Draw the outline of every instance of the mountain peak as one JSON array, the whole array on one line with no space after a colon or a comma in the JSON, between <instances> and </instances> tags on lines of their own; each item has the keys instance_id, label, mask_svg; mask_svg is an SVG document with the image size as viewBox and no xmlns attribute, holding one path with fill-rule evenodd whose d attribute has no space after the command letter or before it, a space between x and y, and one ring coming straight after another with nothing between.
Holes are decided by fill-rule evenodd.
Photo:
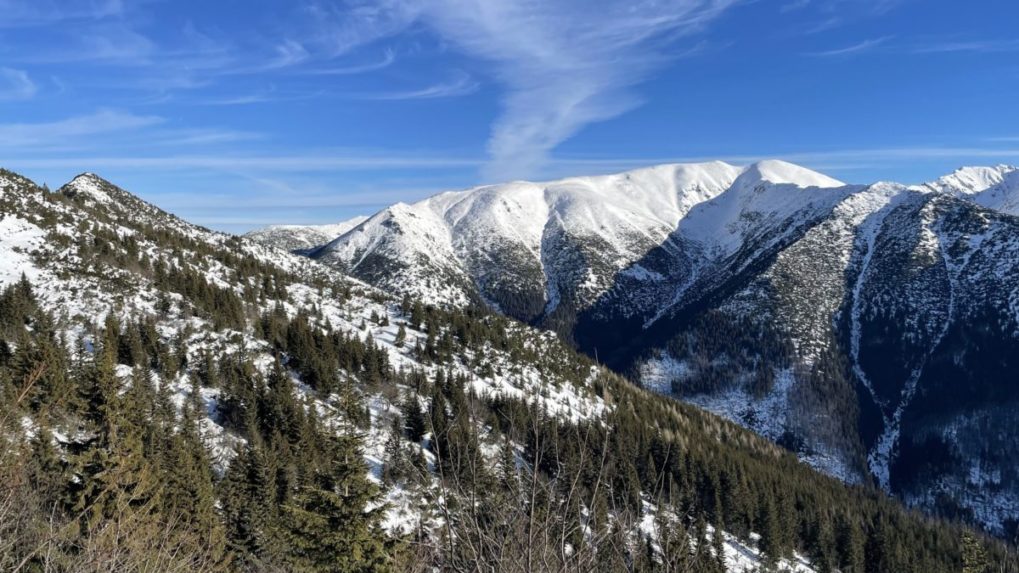
<instances>
[{"instance_id":1,"label":"mountain peak","mask_svg":"<svg viewBox=\"0 0 1019 573\"><path fill-rule=\"evenodd\" d=\"M272 225L245 233L244 237L267 246L271 246L287 251L305 253L315 248L328 243L350 231L366 221L369 217L363 216L357 216L350 219L331 224L311 225L286 224L278 225Z\"/></svg>"},{"instance_id":2,"label":"mountain peak","mask_svg":"<svg viewBox=\"0 0 1019 573\"><path fill-rule=\"evenodd\" d=\"M982 192L1002 183L1009 174L1018 171L1015 166L1001 164L996 166L966 166L958 168L952 173L926 184L928 188L957 195L971 195Z\"/></svg>"},{"instance_id":3,"label":"mountain peak","mask_svg":"<svg viewBox=\"0 0 1019 573\"><path fill-rule=\"evenodd\" d=\"M69 182L60 188L60 192L70 197L81 195L85 196L94 201L104 203L108 203L112 201L109 191L118 188L107 180L91 172L85 172L76 176Z\"/></svg>"},{"instance_id":4,"label":"mountain peak","mask_svg":"<svg viewBox=\"0 0 1019 573\"><path fill-rule=\"evenodd\" d=\"M733 188L752 188L763 182L775 184L789 184L805 188L810 187L827 188L844 187L845 183L818 172L789 162L778 160L762 160L746 167L734 183Z\"/></svg>"}]
</instances>

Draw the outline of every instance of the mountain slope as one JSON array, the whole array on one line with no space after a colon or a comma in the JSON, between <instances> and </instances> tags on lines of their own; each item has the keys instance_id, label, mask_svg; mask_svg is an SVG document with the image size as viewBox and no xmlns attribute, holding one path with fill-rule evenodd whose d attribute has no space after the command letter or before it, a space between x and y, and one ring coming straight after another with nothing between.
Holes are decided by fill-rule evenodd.
<instances>
[{"instance_id":1,"label":"mountain slope","mask_svg":"<svg viewBox=\"0 0 1019 573\"><path fill-rule=\"evenodd\" d=\"M367 223L337 239L314 254L315 258L366 280L444 304L465 304L482 299L511 316L525 320L546 320L588 305L610 285L612 276L662 242L691 207L722 192L739 175L738 168L718 162L708 164L670 165L607 176L569 179L547 183L520 182L443 194L413 205L396 205L372 217ZM401 280L389 280L399 273Z\"/></svg>"},{"instance_id":2,"label":"mountain slope","mask_svg":"<svg viewBox=\"0 0 1019 573\"><path fill-rule=\"evenodd\" d=\"M47 193L19 175L0 171L0 562L5 570L21 561L58 570L121 570L144 562L167 570L249 570L315 568L340 556L376 560L363 570L459 569L480 562L492 566L539 552L541 559L584 571L655 570L651 560L742 572L763 562L807 571L809 562L899 571L908 564L949 571L958 562L964 529L918 518L872 490L854 489L814 473L771 444L723 420L634 387L562 345L554 336L491 314L434 309L408 299L405 303L311 261L241 239L193 227L93 175L82 175L56 193ZM80 523L66 495L99 503L104 498L130 520L133 543L125 546L98 511ZM990 541L978 543L996 563L1010 564L1008 550ZM154 494L147 503L121 503L134 483ZM537 514L543 536L521 534ZM58 527L59 534L39 547L35 535ZM99 502L88 493L107 483ZM341 526L317 528L321 519ZM840 532L839 541L817 532ZM725 523L726 535L708 525Z\"/></svg>"},{"instance_id":3,"label":"mountain slope","mask_svg":"<svg viewBox=\"0 0 1019 573\"><path fill-rule=\"evenodd\" d=\"M734 267L726 258L717 283L693 282L670 312L642 330L613 329L606 323L581 319L580 328L634 338L652 360L637 359L650 384L745 424L799 452L809 463L852 482L874 476L881 486L930 511L971 518L1010 536L1019 484L1012 476L1016 465L997 452L1013 451L1019 440L1000 408L1013 404L1010 363L1019 334L1016 310L1011 303L1019 292L1015 273L1019 263L1019 231L1012 216L978 207L966 195L879 184L848 193L830 213L812 221L797 214L767 228L791 239L774 252L753 252ZM737 328L736 342L704 343L726 328ZM989 433L980 439L975 431L960 432L952 428L972 428L977 419ZM753 245L773 245L764 234ZM805 231L785 234L805 222Z\"/></svg>"},{"instance_id":4,"label":"mountain slope","mask_svg":"<svg viewBox=\"0 0 1019 573\"><path fill-rule=\"evenodd\" d=\"M454 306L480 302L509 315L559 332L588 354L621 371L635 374L644 385L681 398L738 422L787 447L818 468L853 483L873 481L926 510L974 520L1000 534L1011 535L1019 488L1014 464L999 454L1019 446L1019 432L1008 428L1001 401L1011 405L1009 359L1019 331L1015 329L1019 249L1013 242L1019 171L1011 167L965 168L926 185L848 185L795 165L768 160L742 169L723 164L671 165L598 178L576 178L545 184L517 183L442 194L417 204L392 206L312 256L374 284ZM977 437L976 419L997 437Z\"/></svg>"},{"instance_id":5,"label":"mountain slope","mask_svg":"<svg viewBox=\"0 0 1019 573\"><path fill-rule=\"evenodd\" d=\"M250 240L286 251L301 254L305 254L323 245L344 234L366 221L368 217L358 216L353 218L333 224L317 225L274 225L246 233L244 237Z\"/></svg>"}]
</instances>

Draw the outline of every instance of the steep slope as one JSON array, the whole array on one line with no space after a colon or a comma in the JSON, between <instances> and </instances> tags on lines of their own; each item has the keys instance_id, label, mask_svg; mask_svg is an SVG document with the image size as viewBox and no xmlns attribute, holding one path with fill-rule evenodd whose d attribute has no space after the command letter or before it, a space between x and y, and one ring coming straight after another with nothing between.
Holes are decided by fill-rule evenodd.
<instances>
[{"instance_id":1,"label":"steep slope","mask_svg":"<svg viewBox=\"0 0 1019 573\"><path fill-rule=\"evenodd\" d=\"M571 323L571 314L589 305L611 285L613 276L666 240L678 222L693 206L724 191L739 174L738 168L719 162L707 164L668 165L608 176L567 179L548 183L521 182L442 194L414 205L394 205L312 255L317 259L365 280L443 304L465 304L483 300L508 315L528 321Z\"/></svg>"},{"instance_id":2,"label":"steep slope","mask_svg":"<svg viewBox=\"0 0 1019 573\"><path fill-rule=\"evenodd\" d=\"M330 242L366 221L369 217L363 216L359 216L334 224L316 225L274 225L248 232L242 236L248 239L267 246L298 254L306 254Z\"/></svg>"},{"instance_id":3,"label":"steep slope","mask_svg":"<svg viewBox=\"0 0 1019 573\"><path fill-rule=\"evenodd\" d=\"M986 192L976 186L967 194L882 184L849 190L828 214L816 218L799 214L768 225L782 240L759 234L751 243L764 248L725 262L716 282L693 281L670 312L641 331L624 331L581 320L581 327L635 338L651 359L638 361L645 383L738 421L793 449L814 466L852 482L875 476L879 485L930 511L973 519L1002 534L1011 535L1019 487L1014 464L1002 453L1015 451L1019 438L1001 408L1013 408L1011 361L1019 341L1015 300L1019 291L1019 229L1011 216L972 203ZM980 438L975 423L989 433Z\"/></svg>"},{"instance_id":4,"label":"steep slope","mask_svg":"<svg viewBox=\"0 0 1019 573\"><path fill-rule=\"evenodd\" d=\"M963 167L934 181L926 183L922 186L935 191L964 197L977 195L983 191L1002 183L1008 175L1017 169L1007 165L999 165L994 167L982 166L975 166Z\"/></svg>"},{"instance_id":5,"label":"steep slope","mask_svg":"<svg viewBox=\"0 0 1019 573\"><path fill-rule=\"evenodd\" d=\"M793 456L730 423L634 387L567 348L554 336L493 315L444 310L398 299L308 260L188 224L93 175L80 176L56 193L48 193L22 177L0 170L0 460L0 566L23 562L63 570L117 570L140 561L172 570L308 568L318 559L378 559L370 570L452 569L524 559L525 554L583 571L652 571L664 564L743 571L766 563L808 572L807 560L842 567L951 569L959 559L962 528L917 518L874 491L847 488L804 467ZM133 500L116 506L136 543L117 545L106 513L95 512L82 522L76 505L64 506L64 495L86 496L102 483L100 499ZM995 563L1011 563L1003 545L980 543ZM41 544L27 541L55 527L60 534ZM378 524L408 544L385 544ZM524 534L537 517L542 520L539 537ZM141 504L135 484L154 494Z\"/></svg>"},{"instance_id":6,"label":"steep slope","mask_svg":"<svg viewBox=\"0 0 1019 573\"><path fill-rule=\"evenodd\" d=\"M307 315L321 327L382 347L394 368L456 373L484 367L485 375L472 377L471 386L481 395L505 395L548 404L549 409L571 419L584 419L604 409L603 403L586 391L581 395L560 384L550 364L523 364L500 349L484 349L485 359L460 354L455 362L433 366L412 353L425 347L435 353L433 338L404 320L405 339L397 345L399 305L369 286L310 261L225 234L217 233L186 223L92 174L82 174L53 194L46 194L25 178L0 171L0 282L6 286L27 278L40 305L56 314L59 338L71 341L90 335L91 325L101 324L111 312L127 323L146 317L156 317L156 329L169 341L183 335L187 361L198 363L204 354L228 356L237 352L249 353L262 371L271 365L274 348L258 336L259 330L250 318L283 310L288 318ZM217 415L217 388L202 389L211 417L202 423L217 456L229 456L234 440ZM540 347L555 343L552 335L537 333L527 344ZM189 393L186 375L169 381L176 393ZM340 379L359 379L361 372L345 372ZM381 442L368 445L381 449ZM384 425L378 431L384 440Z\"/></svg>"},{"instance_id":7,"label":"steep slope","mask_svg":"<svg viewBox=\"0 0 1019 573\"><path fill-rule=\"evenodd\" d=\"M812 465L851 483L875 483L930 511L972 519L1000 534L1011 535L1019 488L1014 464L994 452L1011 452L1019 443L1019 432L1008 428L997 400L1010 404L1008 360L1014 340L1016 282L1013 275L1019 254L1009 238L1019 199L1019 171L1009 166L963 168L936 181L915 187L887 183L855 187L786 162L766 161L741 169L723 164L674 165L597 178L574 178L547 184L517 183L443 194L418 204L394 206L314 255L373 284L447 304L483 303L508 315L560 332L591 356L620 371L635 373L644 385L681 398L732 419L789 448ZM975 419L997 433L979 439ZM965 383L966 391L944 379L946 371ZM983 397L974 401L952 400L965 393ZM948 437L938 428L964 428ZM988 322L1000 336L989 339Z\"/></svg>"},{"instance_id":8,"label":"steep slope","mask_svg":"<svg viewBox=\"0 0 1019 573\"><path fill-rule=\"evenodd\" d=\"M1006 170L1001 181L990 186L976 195L974 201L983 206L1013 215L1019 215L1019 169L1013 167Z\"/></svg>"}]
</instances>

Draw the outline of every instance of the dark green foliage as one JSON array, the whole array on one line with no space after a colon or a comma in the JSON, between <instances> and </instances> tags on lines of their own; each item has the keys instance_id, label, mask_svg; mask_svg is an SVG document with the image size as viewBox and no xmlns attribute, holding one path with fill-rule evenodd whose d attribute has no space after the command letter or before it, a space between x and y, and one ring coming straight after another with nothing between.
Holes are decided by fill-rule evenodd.
<instances>
[{"instance_id":1,"label":"dark green foliage","mask_svg":"<svg viewBox=\"0 0 1019 573\"><path fill-rule=\"evenodd\" d=\"M401 405L401 411L404 422L404 431L408 439L412 442L419 443L427 430L426 421L419 402L416 395L410 395L405 399Z\"/></svg>"},{"instance_id":2,"label":"dark green foliage","mask_svg":"<svg viewBox=\"0 0 1019 573\"><path fill-rule=\"evenodd\" d=\"M368 482L362 457L353 439L330 438L325 441L323 453L328 460L301 485L283 506L284 539L288 564L295 571L344 573L386 571L389 560L383 533L376 524L382 511L382 506L366 512L366 506L377 499L376 489Z\"/></svg>"},{"instance_id":3,"label":"dark green foliage","mask_svg":"<svg viewBox=\"0 0 1019 573\"><path fill-rule=\"evenodd\" d=\"M21 415L41 421L35 440L18 454L31 462L23 475L3 483L31 483L32 530L45 532L47 518L76 525L54 552L68 554L109 539L101 533L113 514L127 515L149 548L168 547L202 557L177 570L296 571L373 571L406 565L379 529L378 491L366 478L359 434L369 426L365 394L386 394L401 404L386 445L385 481L415 488L406 475L423 475L421 494L438 481L448 494L448 530L414 536L414 546L436 549L417 564L442 570L474 570L479 566L522 561L549 536L542 558L554 559L567 544L575 551L575 571L718 571L719 526L749 544L752 531L762 532L761 548L776 560L797 551L812 556L820 567L853 571L952 571L983 553L988 562L1013 572L1006 548L983 538L964 541L961 527L918 517L871 489L847 487L809 471L777 447L717 418L641 391L609 373L592 374L592 363L562 345L479 309L447 310L404 299L398 334L413 328L414 356L431 369L394 372L387 352L362 332L346 334L331 329L315 307L294 313L287 289L303 281L249 255L236 239L213 245L161 224L120 220L137 232L125 236L95 222L112 220L103 209L56 193L52 201L70 201L95 216L66 247L81 258L83 274L111 268L108 284L140 277L156 290L156 317L109 317L104 329L89 329L97 353L71 357L24 281L0 293L0 396ZM522 364L536 369L550 388L567 383L602 396L610 406L604 419L570 423L520 399L503 396L482 399L470 392L475 377L511 376ZM680 340L691 358L724 352L742 370L758 372L747 384L752 393L767 392L773 381L760 359L738 351L742 338L769 337L770 331L705 315L702 325L715 339ZM216 330L249 332L269 344L271 366L263 376L255 367L250 347L232 354L186 351L208 329L161 338L156 320L194 315L207 319ZM208 412L225 426L239 450L221 478L215 478L210 457L197 421ZM661 508L660 556L647 538L628 544L636 524L651 505ZM296 377L339 414L340 428L327 426L293 388ZM690 390L727 384L728 371L708 365ZM778 335L766 347L766 362L775 368L788 365L788 349ZM54 443L46 437L48 423L82 429L70 443ZM194 385L179 413L165 381ZM419 444L430 430L436 473L428 476ZM836 376L843 366L835 355L817 372L817 382ZM342 300L351 295L349 285L309 284ZM35 379L29 403L12 400L25 379ZM225 268L231 289L206 276L211 264ZM130 380L112 374L118 364L135 368ZM547 322L567 324L573 319L568 308ZM219 390L207 405L198 387ZM497 443L499 460L481 453ZM145 242L161 246L155 255L146 253ZM518 570L541 570L536 561ZM521 300L519 312L533 311Z\"/></svg>"},{"instance_id":4,"label":"dark green foliage","mask_svg":"<svg viewBox=\"0 0 1019 573\"><path fill-rule=\"evenodd\" d=\"M969 533L964 533L962 541L962 558L963 564L962 573L986 573L990 570L985 548Z\"/></svg>"}]
</instances>

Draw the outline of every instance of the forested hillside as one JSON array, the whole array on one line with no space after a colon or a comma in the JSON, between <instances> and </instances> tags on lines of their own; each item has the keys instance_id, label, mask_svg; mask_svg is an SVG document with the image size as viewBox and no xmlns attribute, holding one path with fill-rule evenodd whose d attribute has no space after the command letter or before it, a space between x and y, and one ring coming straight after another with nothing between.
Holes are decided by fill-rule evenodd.
<instances>
[{"instance_id":1,"label":"forested hillside","mask_svg":"<svg viewBox=\"0 0 1019 573\"><path fill-rule=\"evenodd\" d=\"M305 255L377 286L457 309L476 304L556 333L582 351L642 385L726 417L797 453L801 460L848 483L871 483L930 514L968 521L1013 542L1019 535L1019 433L1012 414L1019 403L1014 384L1019 349L1019 169L1006 165L964 168L923 186L888 183L849 185L803 167L770 159L740 168L720 162L662 165L615 174L544 182L514 182L439 194L411 205L395 204ZM293 243L270 232L251 234L255 239L288 248Z\"/></svg>"},{"instance_id":2,"label":"forested hillside","mask_svg":"<svg viewBox=\"0 0 1019 573\"><path fill-rule=\"evenodd\" d=\"M187 224L91 174L81 176L54 193L14 174L0 171L0 569L7 571L720 571L769 570L884 572L1019 571L1014 548L957 524L922 516L871 487L849 486L814 471L782 448L728 421L637 387L547 334L474 306L454 310L384 293L309 260Z\"/></svg>"}]
</instances>

